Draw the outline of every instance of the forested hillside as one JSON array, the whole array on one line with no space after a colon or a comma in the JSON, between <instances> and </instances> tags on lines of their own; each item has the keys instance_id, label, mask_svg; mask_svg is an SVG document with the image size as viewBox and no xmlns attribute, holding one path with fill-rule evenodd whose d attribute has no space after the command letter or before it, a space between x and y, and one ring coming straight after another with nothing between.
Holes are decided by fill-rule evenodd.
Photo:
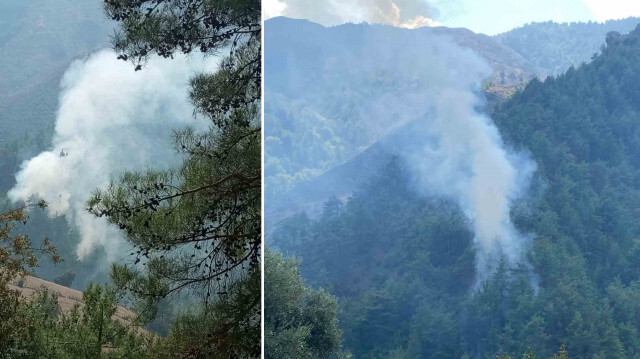
<instances>
[{"instance_id":1,"label":"forested hillside","mask_svg":"<svg viewBox=\"0 0 640 359\"><path fill-rule=\"evenodd\" d=\"M584 63L590 61L592 56L600 51L607 33L613 31L624 33L631 31L640 22L640 18L631 17L626 19L616 20L610 20L602 23L594 22L563 23L547 22L527 24L523 26L495 36L497 41L515 51L533 64L547 70L550 74L557 75L564 73L571 66L577 67Z\"/></svg>"},{"instance_id":2,"label":"forested hillside","mask_svg":"<svg viewBox=\"0 0 640 359\"><path fill-rule=\"evenodd\" d=\"M491 279L474 291L474 250L470 222L453 201L419 196L412 190L404 159L399 158L386 162L385 168L344 202L333 198L325 203L322 216L316 220L300 214L281 223L271 236L272 246L302 259L301 273L313 286L325 288L338 298L345 349L358 358L494 358L498 355L520 356L534 351L538 358L548 358L565 343L571 358L640 358L640 306L637 299L640 294L640 228L636 220L640 215L640 72L640 28L623 37L610 37L607 46L590 64L544 81L534 80L505 103L497 107L492 116L508 147L529 152L537 167L528 195L515 202L510 215L518 230L532 236L523 265L514 268L501 261Z\"/></svg>"}]
</instances>

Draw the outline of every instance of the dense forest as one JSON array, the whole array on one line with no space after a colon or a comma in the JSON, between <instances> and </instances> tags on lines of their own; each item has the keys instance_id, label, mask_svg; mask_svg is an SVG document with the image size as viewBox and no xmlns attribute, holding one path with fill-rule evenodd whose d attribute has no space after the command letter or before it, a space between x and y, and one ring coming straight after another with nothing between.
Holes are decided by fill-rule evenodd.
<instances>
[{"instance_id":1,"label":"dense forest","mask_svg":"<svg viewBox=\"0 0 640 359\"><path fill-rule=\"evenodd\" d=\"M528 194L513 205L510 216L518 229L533 236L522 266L508 266L504 261L497 264L497 270L479 289L473 289L475 267L470 224L457 205L445 199L418 196L411 189L405 163L399 158L389 161L376 176L345 200L333 198L325 202L320 218L311 218L302 212L279 223L268 240L278 251L301 258L300 273L312 287L323 288L336 297L340 308L338 316L343 335L343 349L357 358L449 358L536 357L615 358L640 358L640 307L637 300L640 290L638 203L640 196L640 126L640 28L626 35L611 33L600 54L587 64L541 81L535 79L506 102L498 106L491 115L508 147L529 153L538 166Z\"/></svg>"}]
</instances>

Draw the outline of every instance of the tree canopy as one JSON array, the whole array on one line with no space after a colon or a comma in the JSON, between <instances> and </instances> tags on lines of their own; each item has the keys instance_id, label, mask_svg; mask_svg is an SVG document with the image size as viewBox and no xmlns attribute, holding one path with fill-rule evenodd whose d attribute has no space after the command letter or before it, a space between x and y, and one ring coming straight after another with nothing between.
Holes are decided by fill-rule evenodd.
<instances>
[{"instance_id":1,"label":"tree canopy","mask_svg":"<svg viewBox=\"0 0 640 359\"><path fill-rule=\"evenodd\" d=\"M313 289L305 284L298 271L298 262L293 259L284 258L281 254L272 252L268 248L265 253L265 334L265 358L269 359L292 358L307 358L312 359L335 358L346 358L351 356L341 351L342 340L337 318L338 305L335 298L321 289Z\"/></svg>"}]
</instances>

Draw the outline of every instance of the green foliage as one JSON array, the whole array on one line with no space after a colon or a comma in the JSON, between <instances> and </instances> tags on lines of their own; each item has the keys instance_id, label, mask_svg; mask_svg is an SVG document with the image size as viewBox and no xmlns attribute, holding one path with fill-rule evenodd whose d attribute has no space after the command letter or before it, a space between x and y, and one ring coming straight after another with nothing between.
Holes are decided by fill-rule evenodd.
<instances>
[{"instance_id":1,"label":"green foliage","mask_svg":"<svg viewBox=\"0 0 640 359\"><path fill-rule=\"evenodd\" d=\"M39 250L48 255L56 262L60 260L49 240L45 238L40 249L32 247L32 242L28 236L20 233L16 234L16 226L27 221L28 217L26 213L27 208L22 208L9 211L0 215L0 319L0 353L9 352L14 349L15 344L26 340L29 334L26 318L21 315L22 305L19 292L10 288L9 285L20 280L20 278L30 274L37 265L38 260L33 251Z\"/></svg>"},{"instance_id":2,"label":"green foliage","mask_svg":"<svg viewBox=\"0 0 640 359\"><path fill-rule=\"evenodd\" d=\"M151 344L150 338L145 339L130 328L112 319L117 307L115 290L91 285L84 294L84 305L75 307L68 313L60 313L57 297L45 291L37 294L30 300L23 298L18 290L11 289L10 285L21 281L23 277L31 274L39 261L34 252L50 257L55 264L61 260L51 242L45 238L40 247L33 247L30 238L23 234L16 234L16 224L27 222L26 207L0 214L0 319L0 358L37 358L44 357L67 358L141 358L147 345ZM46 203L41 201L32 207L46 208ZM110 353L103 354L106 347Z\"/></svg>"},{"instance_id":3,"label":"green foliage","mask_svg":"<svg viewBox=\"0 0 640 359\"><path fill-rule=\"evenodd\" d=\"M569 359L568 352L565 344L562 344L558 352L553 354L551 358L552 359ZM529 352L523 354L521 358L524 359L536 359L536 354L532 351L527 351ZM513 358L512 356L508 355L498 355L497 354L496 359L509 359Z\"/></svg>"},{"instance_id":4,"label":"green foliage","mask_svg":"<svg viewBox=\"0 0 640 359\"><path fill-rule=\"evenodd\" d=\"M45 237L40 248L34 248L28 235L16 233L16 226L20 224L25 224L29 218L27 212L30 206L27 206L22 208L11 210L0 215L0 267L3 269L0 272L0 286L5 286L18 277L22 277L30 274L33 269L37 266L37 259L34 253L36 251L49 255L54 262L59 262L60 258L56 253L55 249L48 238ZM37 206L46 207L46 203L40 201Z\"/></svg>"},{"instance_id":5,"label":"green foliage","mask_svg":"<svg viewBox=\"0 0 640 359\"><path fill-rule=\"evenodd\" d=\"M154 173L129 173L105 191L97 193L89 203L90 210L98 216L104 216L125 231L130 242L138 248L136 264L146 257L149 277L140 280L135 270L124 268L114 272L119 286L147 293L150 299L162 298L183 288L194 289L208 298L226 291L227 283L220 278L235 278L245 265L256 268L260 243L260 187L261 167L259 86L254 85L260 78L260 27L260 1L231 2L219 1L154 2L105 1L105 9L111 18L121 22L121 31L114 41L114 46L124 60L130 58L137 64L154 52L167 58L176 51L188 53L196 49L205 52L214 52L225 46L231 46L231 52L217 73L201 74L192 80L191 97L198 110L212 120L211 130L203 134L187 130L176 133L176 148L186 156L183 166L177 171ZM208 89L221 86L225 91L211 93Z\"/></svg>"},{"instance_id":6,"label":"green foliage","mask_svg":"<svg viewBox=\"0 0 640 359\"><path fill-rule=\"evenodd\" d=\"M274 253L267 249L265 253L265 313L264 317L265 325L265 358L270 359L283 358L307 358L311 359L332 358L347 358L351 356L341 351L341 331L338 326L337 315L338 307L336 299L321 289L317 290L308 287L300 276L298 269L298 262L292 259L287 259L278 253Z\"/></svg>"},{"instance_id":7,"label":"green foliage","mask_svg":"<svg viewBox=\"0 0 640 359\"><path fill-rule=\"evenodd\" d=\"M261 158L260 137L261 30L260 1L187 1L178 2L150 1L105 1L106 14L121 24L113 45L123 59L131 59L140 70L147 56L154 54L170 58L175 51L186 53L196 50L215 55L224 49L231 52L222 60L217 73L199 74L192 80L191 97L197 111L212 120L211 130L203 134L181 129L176 134L176 149L186 157L183 165L174 171L158 173L129 173L90 201L91 210L98 216L104 216L124 230L137 251L136 262L133 266L114 266L113 279L127 303L140 304L141 314L133 324L125 324L111 318L116 311L116 289L91 285L85 293L85 303L68 313L58 312L55 298L46 294L33 301L20 300L17 292L7 291L6 316L2 313L0 342L8 348L9 357L108 358L177 357L183 356L256 358L260 353L260 256ZM34 218L38 223L29 230L34 233L50 232L63 238L61 248L67 260L54 269L45 265L38 273L61 284L84 283L96 262L105 260L99 252L81 264L74 255L78 236L64 218L50 219L43 216ZM167 315L167 298L172 292L189 299L180 303L197 304L193 312L180 314L166 339L142 336L135 325L147 322L159 310ZM6 190L13 185L13 176L23 156L35 148L17 140L0 149L0 169L9 176L0 178L0 186ZM0 96L0 113L25 115L23 102L14 107L15 97ZM20 261L33 268L39 255L16 251L16 273L20 271ZM50 77L55 86L43 86L42 96L50 100L50 89L56 91L60 73ZM31 142L46 143L51 126ZM22 213L10 212L8 222L21 220ZM28 247L27 236L11 238ZM43 1L29 0L23 11ZM85 278L74 280L71 268ZM51 46L56 51L66 51L55 42ZM81 32L90 43L92 32ZM5 33L0 31L0 42L5 40ZM50 101L45 103L45 113L50 107ZM60 59L67 61L65 54L59 54Z\"/></svg>"},{"instance_id":8,"label":"green foliage","mask_svg":"<svg viewBox=\"0 0 640 359\"><path fill-rule=\"evenodd\" d=\"M146 358L145 354L152 342L152 336L139 334L137 328L121 323L117 320L112 319L117 307L116 297L114 289L94 285L90 285L84 293L84 305L75 307L68 313L63 313L58 319L58 315L40 321L37 326L36 337L43 347L39 348L41 355L59 358Z\"/></svg>"},{"instance_id":9,"label":"green foliage","mask_svg":"<svg viewBox=\"0 0 640 359\"><path fill-rule=\"evenodd\" d=\"M15 328L20 337L15 337L9 346L0 351L0 358L58 358L63 359L88 358L119 358L138 359L147 357L147 352L154 342L154 338L149 334L140 333L138 328L123 323L113 318L117 305L114 289L97 286L90 286L84 293L84 306L77 305L68 312L60 312L57 296L44 291L29 300L19 300L16 317L20 320Z\"/></svg>"},{"instance_id":10,"label":"green foliage","mask_svg":"<svg viewBox=\"0 0 640 359\"><path fill-rule=\"evenodd\" d=\"M260 265L259 258L261 242L261 42L261 2L254 0L236 1L218 0L200 1L188 0L176 2L105 0L106 14L121 25L113 40L120 59L133 61L136 70L142 70L147 56L171 57L175 53L219 54L223 49L230 54L223 58L217 72L199 74L192 79L190 94L196 112L212 121L209 131L197 133L189 129L176 129L175 148L185 157L182 166L172 171L127 173L103 191L97 192L88 204L91 212L120 228L134 247L132 265L113 265L112 278L116 286L126 292L141 310L143 320L150 320L157 315L156 304L162 300L177 298L196 305L192 312L179 315L169 332L168 338L153 355L161 357L185 356L254 358L260 356Z\"/></svg>"},{"instance_id":11,"label":"green foliage","mask_svg":"<svg viewBox=\"0 0 640 359\"><path fill-rule=\"evenodd\" d=\"M261 343L260 312L253 309L260 306L260 296L255 296L255 288L260 287L261 275L259 271L253 271L250 275L232 286L229 295L202 308L196 308L193 312L179 317L172 323L169 335L155 346L150 354L152 358L174 358L187 354L195 358L249 358L260 357Z\"/></svg>"}]
</instances>

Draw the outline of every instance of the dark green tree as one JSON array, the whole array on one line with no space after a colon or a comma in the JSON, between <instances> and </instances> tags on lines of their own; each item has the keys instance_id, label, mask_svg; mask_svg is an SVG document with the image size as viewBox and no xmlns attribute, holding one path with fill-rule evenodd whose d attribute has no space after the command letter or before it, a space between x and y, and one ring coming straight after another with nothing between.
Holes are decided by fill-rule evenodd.
<instances>
[{"instance_id":1,"label":"dark green tree","mask_svg":"<svg viewBox=\"0 0 640 359\"><path fill-rule=\"evenodd\" d=\"M346 357L351 356L341 351L341 331L338 326L337 315L338 307L336 299L323 290L314 290L306 285L300 275L298 268L298 262L293 259L286 259L281 254L272 252L268 248L265 253L265 314L264 318L265 326L265 358L270 359L304 358L315 359Z\"/></svg>"}]
</instances>

